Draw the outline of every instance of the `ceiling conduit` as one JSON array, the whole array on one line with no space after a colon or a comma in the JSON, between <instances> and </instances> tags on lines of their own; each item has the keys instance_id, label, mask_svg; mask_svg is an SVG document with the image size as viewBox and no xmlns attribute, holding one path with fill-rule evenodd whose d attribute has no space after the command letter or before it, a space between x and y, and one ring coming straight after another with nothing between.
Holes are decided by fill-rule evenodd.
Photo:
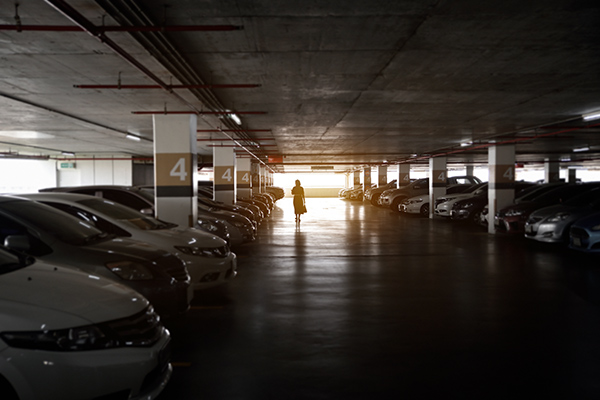
<instances>
[{"instance_id":1,"label":"ceiling conduit","mask_svg":"<svg viewBox=\"0 0 600 400\"><path fill-rule=\"evenodd\" d=\"M169 89L169 85L163 81L150 70L138 61L112 40L106 36L102 30L98 28L81 14L63 0L44 0L50 5L86 32L100 41L128 62L135 68L144 74L172 96L184 104L196 113L202 113L199 109L175 92ZM242 149L248 153L267 168L274 172L268 165L252 152L226 132L219 131L226 136Z\"/></svg>"}]
</instances>

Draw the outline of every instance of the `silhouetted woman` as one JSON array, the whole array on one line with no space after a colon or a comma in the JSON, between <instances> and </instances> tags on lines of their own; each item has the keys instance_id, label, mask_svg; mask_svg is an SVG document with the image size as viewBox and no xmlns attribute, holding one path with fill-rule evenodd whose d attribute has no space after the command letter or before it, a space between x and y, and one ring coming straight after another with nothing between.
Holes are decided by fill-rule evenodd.
<instances>
[{"instance_id":1,"label":"silhouetted woman","mask_svg":"<svg viewBox=\"0 0 600 400\"><path fill-rule=\"evenodd\" d=\"M301 187L299 179L295 181L295 185L294 189L293 187L291 192L293 196L293 201L296 218L296 221L299 222L301 214L306 213L305 200L304 189Z\"/></svg>"}]
</instances>

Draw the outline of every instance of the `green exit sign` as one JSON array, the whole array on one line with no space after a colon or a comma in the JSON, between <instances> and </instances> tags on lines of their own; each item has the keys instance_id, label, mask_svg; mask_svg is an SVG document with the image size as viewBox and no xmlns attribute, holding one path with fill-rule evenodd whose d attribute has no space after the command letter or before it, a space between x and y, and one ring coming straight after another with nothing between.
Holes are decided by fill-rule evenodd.
<instances>
[{"instance_id":1,"label":"green exit sign","mask_svg":"<svg viewBox=\"0 0 600 400\"><path fill-rule=\"evenodd\" d=\"M61 162L60 165L60 169L71 169L75 168L75 163L73 162Z\"/></svg>"}]
</instances>

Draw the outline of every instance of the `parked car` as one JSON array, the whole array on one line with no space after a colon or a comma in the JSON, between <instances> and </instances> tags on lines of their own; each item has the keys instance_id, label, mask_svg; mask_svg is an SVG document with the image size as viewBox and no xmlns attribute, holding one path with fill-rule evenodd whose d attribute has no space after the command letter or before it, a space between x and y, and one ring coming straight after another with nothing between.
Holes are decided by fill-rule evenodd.
<instances>
[{"instance_id":1,"label":"parked car","mask_svg":"<svg viewBox=\"0 0 600 400\"><path fill-rule=\"evenodd\" d=\"M536 210L531 213L525 224L524 231L527 238L543 242L560 243L569 243L569 233L571 225L578 220L588 215L600 212L600 187L595 187L590 190L572 198L560 204L544 207Z\"/></svg>"},{"instance_id":2,"label":"parked car","mask_svg":"<svg viewBox=\"0 0 600 400\"><path fill-rule=\"evenodd\" d=\"M448 194L438 197L435 201L435 207L434 211L435 215L443 217L450 218L452 209L455 202L468 198L481 195L488 190L488 182L484 182L479 184L473 185L466 190L462 192L458 193Z\"/></svg>"},{"instance_id":3,"label":"parked car","mask_svg":"<svg viewBox=\"0 0 600 400\"><path fill-rule=\"evenodd\" d=\"M154 188L145 188L130 186L106 185L90 185L92 186L70 187L59 187L42 189L40 192L58 192L77 193L91 195L107 199L126 206L138 211L146 215L155 216L154 205ZM196 227L218 236L225 240L229 243L233 243L231 236L236 229L224 220L208 214L203 214L198 217Z\"/></svg>"},{"instance_id":4,"label":"parked car","mask_svg":"<svg viewBox=\"0 0 600 400\"><path fill-rule=\"evenodd\" d=\"M236 255L230 251L229 247L223 239L197 229L184 227L158 220L127 207L107 200L92 196L72 193L58 193L40 193L21 196L29 199L48 205L74 216L94 226L100 230L121 237L127 237L147 243L176 255L185 262L191 277L191 284L195 291L219 285L229 281L237 275L237 262Z\"/></svg>"},{"instance_id":5,"label":"parked car","mask_svg":"<svg viewBox=\"0 0 600 400\"><path fill-rule=\"evenodd\" d=\"M169 381L172 371L170 363L170 335L146 299L133 290L108 279L56 264L52 264L2 248L0 254L0 395L3 400L25 400L34 399L57 400L94 399L155 399Z\"/></svg>"},{"instance_id":6,"label":"parked car","mask_svg":"<svg viewBox=\"0 0 600 400\"><path fill-rule=\"evenodd\" d=\"M600 253L600 213L594 213L582 218L573 223L570 229L570 236L569 247L575 250L588 253Z\"/></svg>"},{"instance_id":7,"label":"parked car","mask_svg":"<svg viewBox=\"0 0 600 400\"><path fill-rule=\"evenodd\" d=\"M405 200L411 197L425 195L429 194L429 178L423 178L412 182L408 185L400 187L396 189L390 189L386 190L380 195L379 202L382 206L389 206L393 211L400 212L400 204ZM481 183L480 179L474 176L458 176L456 177L449 177L447 180L447 193L456 190L462 189L461 185L471 185Z\"/></svg>"},{"instance_id":8,"label":"parked car","mask_svg":"<svg viewBox=\"0 0 600 400\"><path fill-rule=\"evenodd\" d=\"M562 203L597 186L597 183L585 183L583 184L570 184L558 186L535 197L528 201L506 207L498 211L495 216L494 223L497 231L513 234L523 234L526 221L531 213L536 210L548 206Z\"/></svg>"},{"instance_id":9,"label":"parked car","mask_svg":"<svg viewBox=\"0 0 600 400\"><path fill-rule=\"evenodd\" d=\"M451 217L453 220L468 221L478 225L481 224L482 218L481 216L484 212L488 203L489 185L486 190L478 190L477 195L455 201L452 207L451 213ZM518 198L522 190L534 185L530 182L519 181L514 183L514 188L515 196Z\"/></svg>"},{"instance_id":10,"label":"parked car","mask_svg":"<svg viewBox=\"0 0 600 400\"><path fill-rule=\"evenodd\" d=\"M274 186L267 186L266 189L267 192L272 193L275 197L276 200L282 199L285 195L284 189L280 187Z\"/></svg>"},{"instance_id":11,"label":"parked car","mask_svg":"<svg viewBox=\"0 0 600 400\"><path fill-rule=\"evenodd\" d=\"M193 294L190 284L190 277L184 262L174 255L145 243L126 238L120 238L102 231L68 214L46 205L25 198L9 196L0 196L0 242L6 247L23 252L43 260L77 268L94 275L112 279L130 287L145 296L154 306L160 314L174 314L187 310Z\"/></svg>"},{"instance_id":12,"label":"parked car","mask_svg":"<svg viewBox=\"0 0 600 400\"><path fill-rule=\"evenodd\" d=\"M389 189L397 188L396 184L397 180L392 180L386 184L378 187L372 187L364 191L364 200L368 201L373 205L378 206L378 200L382 192Z\"/></svg>"},{"instance_id":13,"label":"parked car","mask_svg":"<svg viewBox=\"0 0 600 400\"><path fill-rule=\"evenodd\" d=\"M400 206L400 211L407 214L416 214L425 217L429 216L429 198L428 194L423 196L418 196L412 197L403 201Z\"/></svg>"}]
</instances>

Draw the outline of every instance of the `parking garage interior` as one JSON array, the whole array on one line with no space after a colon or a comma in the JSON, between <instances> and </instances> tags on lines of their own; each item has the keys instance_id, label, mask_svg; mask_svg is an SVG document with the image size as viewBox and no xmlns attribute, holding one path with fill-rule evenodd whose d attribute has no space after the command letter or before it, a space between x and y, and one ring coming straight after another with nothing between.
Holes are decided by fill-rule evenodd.
<instances>
[{"instance_id":1,"label":"parking garage interior","mask_svg":"<svg viewBox=\"0 0 600 400\"><path fill-rule=\"evenodd\" d=\"M600 6L589 0L555 0L485 4L475 0L347 1L266 1L17 0L0 5L0 191L2 197L25 195L42 189L92 186L145 188L153 192L156 202L142 210L183 226L196 226L198 186L209 185L218 201L231 205L265 194L270 185L285 191L266 218L254 223L255 237L230 247L237 257L237 275L224 284L195 291L187 312L161 317L170 335L168 382L150 395L162 399L428 399L438 397L499 399L532 397L591 399L600 397L599 374L600 291L597 253L571 250L567 244L544 243L497 231L492 217L482 226L429 215L411 215L361 199L366 189L396 180L398 185L429 177L429 203L446 194L448 178L470 174L488 183L490 217L515 200L515 183L580 185L599 181L600 127ZM299 178L306 193L307 213L295 222L291 187ZM6 364L0 359L0 390L13 389ZM54 398L73 399L59 376ZM361 189L360 199L339 197L340 189Z\"/></svg>"}]
</instances>

